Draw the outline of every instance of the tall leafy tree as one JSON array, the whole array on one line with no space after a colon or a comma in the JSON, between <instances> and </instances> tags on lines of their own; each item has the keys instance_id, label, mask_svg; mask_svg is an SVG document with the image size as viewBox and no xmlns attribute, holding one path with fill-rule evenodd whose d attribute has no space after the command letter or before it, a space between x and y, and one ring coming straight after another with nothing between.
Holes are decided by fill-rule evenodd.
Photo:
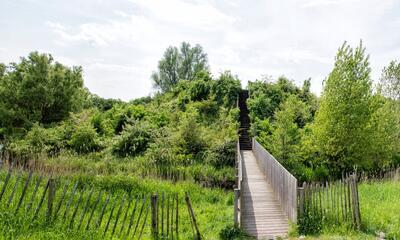
<instances>
[{"instance_id":1,"label":"tall leafy tree","mask_svg":"<svg viewBox=\"0 0 400 240\"><path fill-rule=\"evenodd\" d=\"M296 95L290 95L285 102L280 105L280 110L275 113L275 120L273 124L273 129L271 137L270 146L271 151L275 157L287 166L298 160L297 158L298 154L300 135L300 130L309 119L310 117L309 110L305 103L300 100Z\"/></svg>"},{"instance_id":2,"label":"tall leafy tree","mask_svg":"<svg viewBox=\"0 0 400 240\"><path fill-rule=\"evenodd\" d=\"M54 61L51 55L43 54L36 52L31 52L27 58L23 57L19 63L11 63L6 70L1 71L0 80L0 111L2 114L0 121L0 127L4 128L25 127L29 127L33 122L48 123L59 121L66 118L70 112L75 111L82 107L86 91L83 87L82 71L82 67L74 67L70 68Z\"/></svg>"},{"instance_id":3,"label":"tall leafy tree","mask_svg":"<svg viewBox=\"0 0 400 240\"><path fill-rule=\"evenodd\" d=\"M335 64L333 69L326 80L322 96L320 107L316 114L313 132L314 132L317 146L323 157L327 159L333 170L340 171L344 169L351 169L355 166L362 167L368 165L367 159L370 137L366 129L372 113L371 106L371 99L372 93L371 86L372 82L370 76L369 56L365 55L365 50L361 41L357 48L353 49L345 42L339 49L335 59Z\"/></svg>"},{"instance_id":4,"label":"tall leafy tree","mask_svg":"<svg viewBox=\"0 0 400 240\"><path fill-rule=\"evenodd\" d=\"M387 99L378 93L373 99L373 107L374 111L368 125L368 129L370 132L372 141L371 142L369 158L372 160L372 167L376 169L388 167L394 164L396 165L400 164L400 106L395 102Z\"/></svg>"},{"instance_id":5,"label":"tall leafy tree","mask_svg":"<svg viewBox=\"0 0 400 240\"><path fill-rule=\"evenodd\" d=\"M382 92L386 97L399 101L400 101L400 63L396 61L391 61L389 65L383 69L382 75L380 79L380 84Z\"/></svg>"},{"instance_id":6,"label":"tall leafy tree","mask_svg":"<svg viewBox=\"0 0 400 240\"><path fill-rule=\"evenodd\" d=\"M165 50L163 57L158 64L158 70L152 74L151 78L152 78L154 86L164 92L169 90L178 83L179 80L194 80L197 74L209 70L207 55L203 50L203 48L198 44L193 47L188 43L182 42L180 48L170 46Z\"/></svg>"}]
</instances>

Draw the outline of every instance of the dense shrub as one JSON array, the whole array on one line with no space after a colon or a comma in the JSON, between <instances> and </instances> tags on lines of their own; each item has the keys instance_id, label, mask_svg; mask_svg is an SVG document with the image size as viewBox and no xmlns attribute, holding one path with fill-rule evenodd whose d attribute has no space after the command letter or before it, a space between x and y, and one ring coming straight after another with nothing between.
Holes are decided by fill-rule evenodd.
<instances>
[{"instance_id":1,"label":"dense shrub","mask_svg":"<svg viewBox=\"0 0 400 240\"><path fill-rule=\"evenodd\" d=\"M207 99L210 92L210 83L202 80L198 80L190 82L190 87L189 91L190 99L193 101L201 101Z\"/></svg>"},{"instance_id":2,"label":"dense shrub","mask_svg":"<svg viewBox=\"0 0 400 240\"><path fill-rule=\"evenodd\" d=\"M195 156L206 148L207 145L203 137L203 131L201 125L197 122L198 114L195 110L187 113L183 115L180 124L178 132L179 136L178 141L179 141L179 145L186 154L191 154Z\"/></svg>"},{"instance_id":3,"label":"dense shrub","mask_svg":"<svg viewBox=\"0 0 400 240\"><path fill-rule=\"evenodd\" d=\"M35 158L42 153L46 154L53 155L57 154L61 149L66 147L66 142L65 142L63 129L60 126L46 129L42 127L36 122L31 129L23 138L12 141L8 148L9 151L20 158L24 158L28 159L31 158Z\"/></svg>"},{"instance_id":4,"label":"dense shrub","mask_svg":"<svg viewBox=\"0 0 400 240\"><path fill-rule=\"evenodd\" d=\"M219 103L217 104L222 105L226 107L234 107L238 98L238 95L241 90L241 86L240 81L237 77L237 76L232 75L231 72L227 71L223 73L222 73L219 78L215 81L212 87L212 92L214 99Z\"/></svg>"},{"instance_id":5,"label":"dense shrub","mask_svg":"<svg viewBox=\"0 0 400 240\"><path fill-rule=\"evenodd\" d=\"M130 120L139 120L143 119L146 115L147 113L144 106L142 105L120 105L113 109L113 115L109 117L115 120L114 126L115 134L120 134L122 130L123 130L126 123Z\"/></svg>"},{"instance_id":6,"label":"dense shrub","mask_svg":"<svg viewBox=\"0 0 400 240\"><path fill-rule=\"evenodd\" d=\"M202 102L196 102L191 105L192 106L197 109L203 121L207 122L211 122L216 120L216 117L218 117L218 112L220 108L216 102L210 99L211 100L200 101Z\"/></svg>"},{"instance_id":7,"label":"dense shrub","mask_svg":"<svg viewBox=\"0 0 400 240\"><path fill-rule=\"evenodd\" d=\"M233 167L235 166L236 142L234 141L226 141L219 144L213 145L209 151L208 150L207 158L207 162L213 166L217 168L228 167L226 166Z\"/></svg>"},{"instance_id":8,"label":"dense shrub","mask_svg":"<svg viewBox=\"0 0 400 240\"><path fill-rule=\"evenodd\" d=\"M125 126L123 130L119 136L117 136L112 148L113 153L121 157L132 156L142 153L146 150L149 144L152 140L152 135L153 130L147 122L142 122L136 121L131 124Z\"/></svg>"},{"instance_id":9,"label":"dense shrub","mask_svg":"<svg viewBox=\"0 0 400 240\"><path fill-rule=\"evenodd\" d=\"M298 230L300 234L316 234L320 233L322 229L323 222L322 215L318 214L311 210L307 211L305 211L305 212L298 220Z\"/></svg>"},{"instance_id":10,"label":"dense shrub","mask_svg":"<svg viewBox=\"0 0 400 240\"><path fill-rule=\"evenodd\" d=\"M164 128L162 134L157 134L157 137L153 140L155 141L150 144L145 156L152 167L164 167L170 168L175 166L184 165L189 165L193 160L191 156L185 155L181 148L177 145L178 141L174 138L178 137L175 135L171 135L170 130Z\"/></svg>"},{"instance_id":11,"label":"dense shrub","mask_svg":"<svg viewBox=\"0 0 400 240\"><path fill-rule=\"evenodd\" d=\"M92 125L90 124L83 124L79 126L77 126L77 127L73 133L72 132L71 138L68 142L68 144L72 149L78 153L86 153L96 151L100 149L101 147L99 139L96 131Z\"/></svg>"}]
</instances>

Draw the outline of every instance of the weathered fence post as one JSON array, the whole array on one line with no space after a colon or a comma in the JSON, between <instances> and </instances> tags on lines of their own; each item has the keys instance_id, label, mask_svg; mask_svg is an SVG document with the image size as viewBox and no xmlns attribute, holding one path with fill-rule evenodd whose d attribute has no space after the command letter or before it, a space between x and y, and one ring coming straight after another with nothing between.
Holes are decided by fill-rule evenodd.
<instances>
[{"instance_id":1,"label":"weathered fence post","mask_svg":"<svg viewBox=\"0 0 400 240\"><path fill-rule=\"evenodd\" d=\"M176 194L176 212L175 216L176 226L175 231L176 229L176 239L179 239L179 196L177 192Z\"/></svg>"},{"instance_id":2,"label":"weathered fence post","mask_svg":"<svg viewBox=\"0 0 400 240\"><path fill-rule=\"evenodd\" d=\"M239 204L240 190L238 189L234 189L234 223L235 227L238 227L239 225Z\"/></svg>"},{"instance_id":3,"label":"weathered fence post","mask_svg":"<svg viewBox=\"0 0 400 240\"><path fill-rule=\"evenodd\" d=\"M17 206L15 212L18 212L19 209L22 204L24 198L26 194L27 189L30 182L30 180L32 176L32 171L30 171L28 177L26 181L21 195Z\"/></svg>"},{"instance_id":4,"label":"weathered fence post","mask_svg":"<svg viewBox=\"0 0 400 240\"><path fill-rule=\"evenodd\" d=\"M12 172L11 168L10 168L6 176L6 177L2 190L0 194L0 202L4 194L8 183L11 176L11 172Z\"/></svg>"},{"instance_id":5,"label":"weathered fence post","mask_svg":"<svg viewBox=\"0 0 400 240\"><path fill-rule=\"evenodd\" d=\"M158 238L158 234L157 217L157 209L158 211L157 202L157 194L156 196L155 194L151 196L151 218L152 234L154 239L156 239Z\"/></svg>"},{"instance_id":6,"label":"weathered fence post","mask_svg":"<svg viewBox=\"0 0 400 240\"><path fill-rule=\"evenodd\" d=\"M200 240L201 238L201 236L197 223L194 213L191 203L190 198L188 193L186 191L185 198L189 212L191 218L196 231L196 240Z\"/></svg>"},{"instance_id":7,"label":"weathered fence post","mask_svg":"<svg viewBox=\"0 0 400 240\"><path fill-rule=\"evenodd\" d=\"M298 217L302 217L304 214L304 209L305 205L304 207L305 199L305 188L306 184L304 181L302 187L300 187L298 188L299 202L299 214L300 216Z\"/></svg>"},{"instance_id":8,"label":"weathered fence post","mask_svg":"<svg viewBox=\"0 0 400 240\"><path fill-rule=\"evenodd\" d=\"M360 225L361 220L360 215L359 202L357 188L357 178L355 174L352 174L350 180L351 195L353 208L353 220L355 225L357 229L360 229Z\"/></svg>"},{"instance_id":9,"label":"weathered fence post","mask_svg":"<svg viewBox=\"0 0 400 240\"><path fill-rule=\"evenodd\" d=\"M18 172L20 173L18 175L12 191L10 196L9 197L7 204L8 207L10 205L12 201L17 188L20 180L21 178L22 172Z\"/></svg>"},{"instance_id":10,"label":"weathered fence post","mask_svg":"<svg viewBox=\"0 0 400 240\"><path fill-rule=\"evenodd\" d=\"M54 200L55 194L55 182L53 178L52 178L50 179L49 180L49 185L48 196L47 213L47 221L50 221L51 219L53 207Z\"/></svg>"}]
</instances>

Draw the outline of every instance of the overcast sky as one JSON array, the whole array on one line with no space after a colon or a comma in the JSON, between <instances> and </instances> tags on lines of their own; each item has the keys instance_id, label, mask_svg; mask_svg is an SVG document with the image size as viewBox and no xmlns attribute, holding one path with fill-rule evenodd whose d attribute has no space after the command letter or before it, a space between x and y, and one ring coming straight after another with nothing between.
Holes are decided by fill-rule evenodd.
<instances>
[{"instance_id":1,"label":"overcast sky","mask_svg":"<svg viewBox=\"0 0 400 240\"><path fill-rule=\"evenodd\" d=\"M166 48L171 45L178 45L183 41L202 45L208 56L212 72L215 77L222 71L229 70L238 75L244 85L250 80L260 79L264 75L275 77L283 74L298 83L309 77L312 77L312 90L319 95L322 85L322 81L332 69L335 54L339 46L346 40L355 47L362 38L370 57L373 79L377 80L382 69L391 59L400 59L400 0L276 0L254 1L236 0L232 1L194 0L111 0L1 0L0 9L0 62L7 63L14 61L34 50L45 53L51 53L56 60L67 65L83 65L85 85L93 92L105 98L118 98L126 100L148 95L153 91L150 76Z\"/></svg>"}]
</instances>

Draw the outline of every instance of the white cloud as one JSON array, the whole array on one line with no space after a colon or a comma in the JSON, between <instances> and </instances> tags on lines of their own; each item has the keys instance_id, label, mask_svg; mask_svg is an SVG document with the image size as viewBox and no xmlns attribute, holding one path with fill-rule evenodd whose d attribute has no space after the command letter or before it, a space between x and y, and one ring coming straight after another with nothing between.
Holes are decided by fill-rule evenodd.
<instances>
[{"instance_id":1,"label":"white cloud","mask_svg":"<svg viewBox=\"0 0 400 240\"><path fill-rule=\"evenodd\" d=\"M251 2L240 0L229 1L201 0L174 0L168 1L146 0L116 0L111 3L102 1L90 0L77 10L75 4L56 3L57 14L41 16L36 15L37 21L24 21L16 34L15 15L0 14L0 22L10 22L11 28L0 28L0 34L8 38L0 38L0 45L7 53L0 49L0 60L8 62L15 59L27 49L40 49L53 54L56 59L67 64L82 65L85 73L85 84L93 91L105 97L128 99L149 94L151 90L150 73L156 69L158 60L169 45L177 45L183 41L201 44L208 54L212 72L216 76L219 72L229 69L240 76L244 85L249 80L253 80L264 75L278 76L283 74L299 82L312 76L312 88L316 93L321 90L322 80L327 76L333 65L334 57L339 46L346 40L355 46L362 38L371 56L371 65L373 69L373 78L377 79L383 66L400 54L400 15L400 3L396 0L267 0L255 0ZM36 5L25 3L26 11L21 11L20 16L29 16ZM43 12L53 12L48 8L52 4L42 4ZM17 11L6 4L4 13Z\"/></svg>"}]
</instances>

